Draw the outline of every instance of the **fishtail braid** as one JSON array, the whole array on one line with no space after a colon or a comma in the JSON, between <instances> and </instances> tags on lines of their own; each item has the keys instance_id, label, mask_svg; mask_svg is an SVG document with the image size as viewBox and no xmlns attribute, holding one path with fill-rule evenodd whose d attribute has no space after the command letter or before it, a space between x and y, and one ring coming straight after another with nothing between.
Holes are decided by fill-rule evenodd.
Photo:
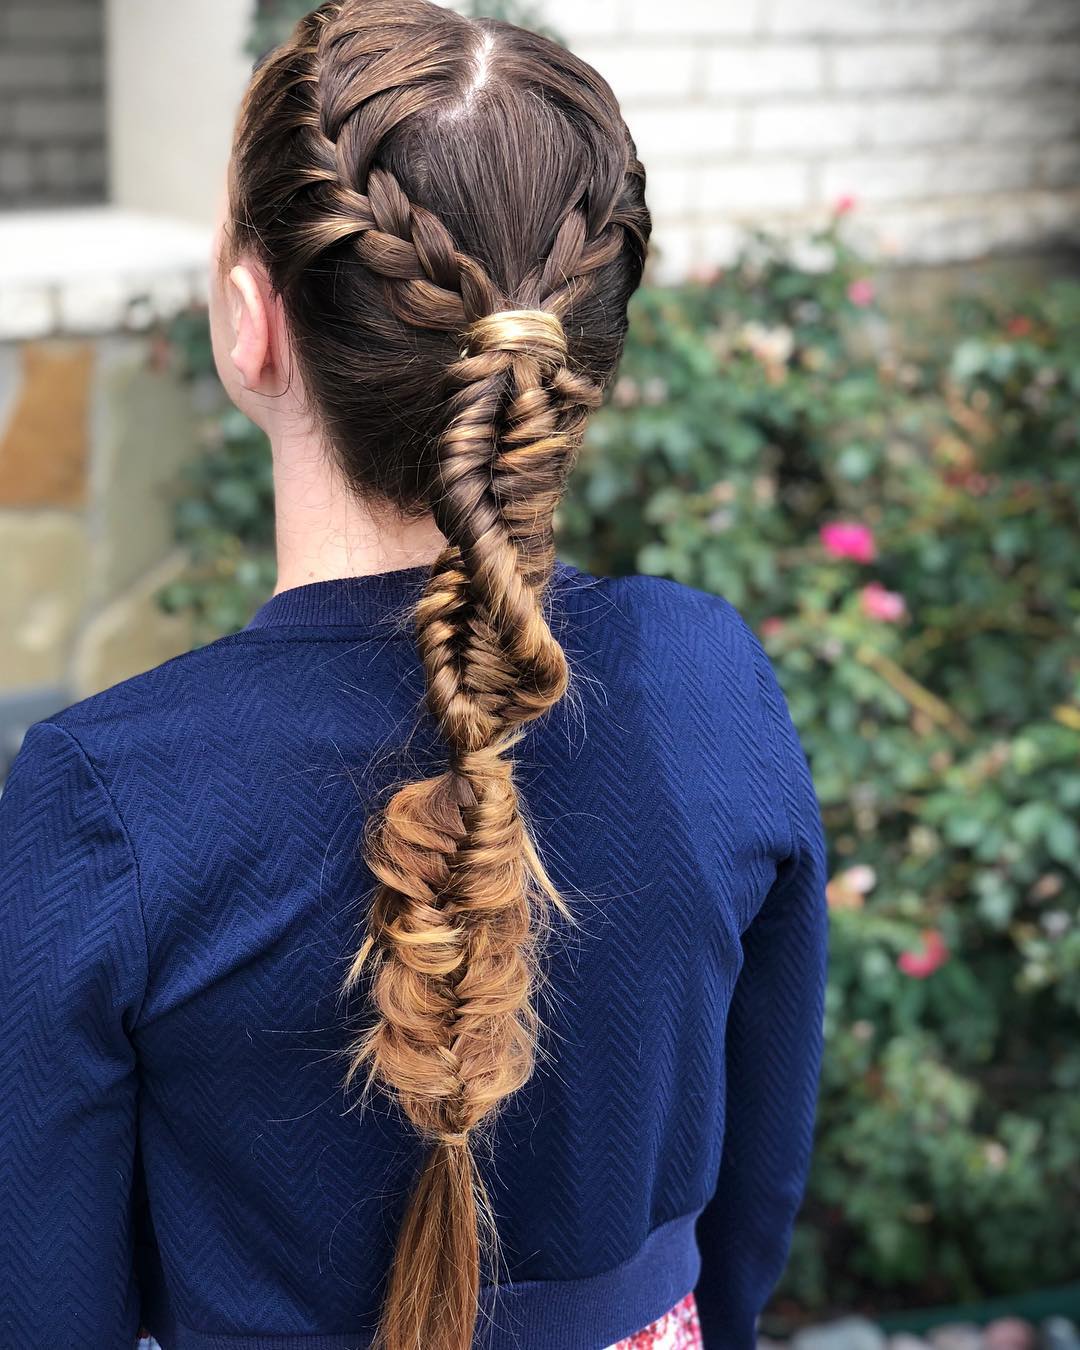
<instances>
[{"instance_id":1,"label":"fishtail braid","mask_svg":"<svg viewBox=\"0 0 1080 1350\"><path fill-rule=\"evenodd\" d=\"M534 1002L548 900L567 912L540 860L521 813L510 754L525 724L543 716L566 692L567 661L543 614L543 596L554 562L553 519L587 409L599 403L600 390L566 370L566 341L560 321L551 310L505 310L479 319L465 333L465 353L448 372L450 422L439 449L440 489L431 506L448 542L416 609L416 634L426 676L428 704L450 748L450 765L442 775L404 787L393 797L370 840L368 856L379 883L366 938L346 982L355 987L370 956L378 961L372 996L379 1020L354 1044L350 1075L367 1065L369 1080L390 1087L411 1122L435 1143L417 1192L428 1216L447 1212L430 1194L466 1167L469 1193L486 1203L467 1154L470 1132L492 1119L500 1104L531 1077L540 1026ZM402 1344L412 1344L434 1315L475 1317L480 1271L478 1215L464 1253L458 1243L456 1269L419 1292L411 1260L394 1264L388 1305L403 1308ZM469 1279L459 1310L452 1305L464 1255ZM494 1238L494 1216L486 1212L486 1233Z\"/></svg>"},{"instance_id":2,"label":"fishtail braid","mask_svg":"<svg viewBox=\"0 0 1080 1350\"><path fill-rule=\"evenodd\" d=\"M342 987L348 995L369 976L372 1016L346 1047L346 1089L363 1072L365 1090L386 1090L429 1147L399 1234L376 1338L383 1350L467 1350L473 1344L484 1254L498 1270L497 1229L471 1145L534 1070L541 1025L536 1006L543 944L554 909L572 921L530 835L514 778L514 748L568 690L569 666L545 613L555 560L554 517L587 423L615 369L626 324L625 304L640 277L650 226L641 193L644 176L610 89L594 70L546 39L495 21L472 21L421 0L331 0L299 23L292 39L263 63L249 90L238 127L232 182L237 249L246 244L267 261L274 290L282 296L304 380L352 486L407 511L430 512L446 541L412 616L430 712L448 748L443 771L400 787L368 821L363 850L375 884L363 938ZM541 203L523 178L520 187L543 218L532 227L519 202L517 234L491 197L525 169L506 152L495 183L474 184L476 155L456 148L468 125L489 159L497 159L499 131L533 143L536 163L557 187ZM397 436L395 455L371 453L377 439ZM468 212L447 199L471 185ZM345 351L356 378L341 388ZM416 432L400 408L418 407ZM396 415L377 425L374 407ZM499 225L481 229L486 210Z\"/></svg>"}]
</instances>

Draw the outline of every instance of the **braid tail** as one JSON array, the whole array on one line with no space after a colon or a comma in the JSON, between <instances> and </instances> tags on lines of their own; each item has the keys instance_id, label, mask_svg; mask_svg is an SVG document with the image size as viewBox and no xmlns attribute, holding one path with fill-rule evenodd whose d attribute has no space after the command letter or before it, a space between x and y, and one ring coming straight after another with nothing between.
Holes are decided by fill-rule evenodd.
<instances>
[{"instance_id":1,"label":"braid tail","mask_svg":"<svg viewBox=\"0 0 1080 1350\"><path fill-rule=\"evenodd\" d=\"M522 814L510 752L530 724L558 702L568 686L568 665L542 610L554 563L552 521L583 421L578 402L554 391L568 388L586 403L594 398L592 386L565 371L565 340L558 317L542 311L502 311L469 326L463 358L451 369L450 421L440 449L440 479L432 510L448 542L415 610L415 627L427 685L427 703L449 746L449 764L443 774L399 788L368 837L368 863L378 883L365 938L347 980L350 989L373 958L375 1023L352 1045L348 1081L365 1066L368 1086L389 1088L414 1127L433 1145L411 1198L392 1268L377 1342L387 1350L469 1350L475 1326L482 1256L497 1269L497 1227L470 1144L475 1130L492 1123L500 1105L531 1078L541 1026L534 999L541 976L539 955L553 905L570 917L542 863Z\"/></svg>"}]
</instances>

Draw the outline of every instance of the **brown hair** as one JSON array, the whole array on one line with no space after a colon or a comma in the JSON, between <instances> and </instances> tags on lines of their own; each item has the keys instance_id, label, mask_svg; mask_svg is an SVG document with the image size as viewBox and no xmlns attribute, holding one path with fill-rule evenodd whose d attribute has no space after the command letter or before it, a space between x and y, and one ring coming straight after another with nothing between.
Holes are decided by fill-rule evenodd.
<instances>
[{"instance_id":1,"label":"brown hair","mask_svg":"<svg viewBox=\"0 0 1080 1350\"><path fill-rule=\"evenodd\" d=\"M426 677L427 705L449 746L445 771L402 787L369 821L364 851L376 884L364 939L343 988L350 993L370 970L374 1020L349 1046L346 1088L360 1070L392 1096L430 1147L398 1240L377 1337L386 1350L468 1350L475 1334L483 1249L497 1247L494 1221L470 1144L476 1132L532 1074L540 1024L535 1006L540 942L551 905L565 909L535 849L513 781L512 747L567 690L568 665L544 612L554 562L553 518L590 411L600 405L621 356L630 297L641 280L650 231L641 164L610 87L594 69L549 39L500 21L469 19L424 0L331 0L310 13L256 71L241 108L231 168L230 257L249 252L263 262L283 307L299 369L319 424L351 491L409 519L431 512L447 541L414 613L415 634Z\"/></svg>"}]
</instances>

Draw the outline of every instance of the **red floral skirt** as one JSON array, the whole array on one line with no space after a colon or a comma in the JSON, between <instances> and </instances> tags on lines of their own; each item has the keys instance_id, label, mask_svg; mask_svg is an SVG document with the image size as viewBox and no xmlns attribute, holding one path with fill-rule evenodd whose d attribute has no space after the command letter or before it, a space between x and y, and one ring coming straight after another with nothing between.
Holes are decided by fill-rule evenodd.
<instances>
[{"instance_id":1,"label":"red floral skirt","mask_svg":"<svg viewBox=\"0 0 1080 1350\"><path fill-rule=\"evenodd\" d=\"M620 1340L607 1350L702 1350L703 1344L695 1299L692 1291L660 1318L638 1332Z\"/></svg>"}]
</instances>

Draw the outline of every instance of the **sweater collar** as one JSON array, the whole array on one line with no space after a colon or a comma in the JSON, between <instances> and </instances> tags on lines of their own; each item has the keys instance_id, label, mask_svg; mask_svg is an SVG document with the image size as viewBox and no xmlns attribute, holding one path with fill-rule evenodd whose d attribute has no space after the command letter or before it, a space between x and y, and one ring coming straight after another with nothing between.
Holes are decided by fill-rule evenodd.
<instances>
[{"instance_id":1,"label":"sweater collar","mask_svg":"<svg viewBox=\"0 0 1080 1350\"><path fill-rule=\"evenodd\" d=\"M389 623L399 624L403 615L418 601L431 572L430 566L422 565L382 573L316 580L275 593L259 607L242 631L268 627L293 626L343 626L362 629ZM553 585L581 574L568 563L556 561Z\"/></svg>"}]
</instances>

